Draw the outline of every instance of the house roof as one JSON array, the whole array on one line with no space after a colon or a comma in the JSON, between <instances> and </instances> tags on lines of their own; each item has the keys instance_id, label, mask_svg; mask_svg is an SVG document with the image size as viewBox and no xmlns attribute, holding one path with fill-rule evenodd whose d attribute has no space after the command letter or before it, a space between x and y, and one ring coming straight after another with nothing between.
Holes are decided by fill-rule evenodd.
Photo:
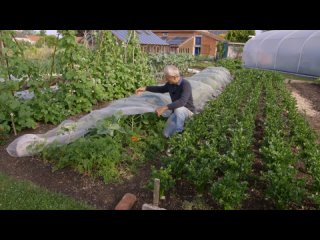
<instances>
[{"instance_id":1,"label":"house roof","mask_svg":"<svg viewBox=\"0 0 320 240\"><path fill-rule=\"evenodd\" d=\"M215 34L216 35L223 34L227 34L228 30L209 30L209 32Z\"/></svg>"},{"instance_id":2,"label":"house roof","mask_svg":"<svg viewBox=\"0 0 320 240\"><path fill-rule=\"evenodd\" d=\"M193 37L173 37L175 38L167 39L167 43L169 43L171 45L180 45L189 39Z\"/></svg>"},{"instance_id":3,"label":"house roof","mask_svg":"<svg viewBox=\"0 0 320 240\"><path fill-rule=\"evenodd\" d=\"M200 33L209 37L213 38L218 41L225 41L225 39L221 37L207 31L196 30L196 32Z\"/></svg>"},{"instance_id":4,"label":"house roof","mask_svg":"<svg viewBox=\"0 0 320 240\"><path fill-rule=\"evenodd\" d=\"M27 38L31 41L33 42L37 42L41 37L42 36L32 35L27 35L26 38Z\"/></svg>"},{"instance_id":5,"label":"house roof","mask_svg":"<svg viewBox=\"0 0 320 240\"><path fill-rule=\"evenodd\" d=\"M15 40L20 41L28 42L31 43L35 43L29 39L25 37L15 37Z\"/></svg>"},{"instance_id":6,"label":"house roof","mask_svg":"<svg viewBox=\"0 0 320 240\"><path fill-rule=\"evenodd\" d=\"M195 32L195 33L207 36L213 38L218 41L225 41L225 39L221 38L221 37L209 32L209 30L151 30L154 32L158 32L156 33L166 32L170 33L175 32L179 33L180 31L180 33L187 32Z\"/></svg>"},{"instance_id":7,"label":"house roof","mask_svg":"<svg viewBox=\"0 0 320 240\"><path fill-rule=\"evenodd\" d=\"M165 41L163 40L155 34L149 30L136 30L139 36L139 40L140 44L159 45L170 45ZM128 30L112 30L112 33L122 41L126 41L126 38L128 34Z\"/></svg>"},{"instance_id":8,"label":"house roof","mask_svg":"<svg viewBox=\"0 0 320 240\"><path fill-rule=\"evenodd\" d=\"M14 38L18 41L23 41L31 43L36 43L41 37L42 36L31 35L27 35L24 37L16 37Z\"/></svg>"}]
</instances>

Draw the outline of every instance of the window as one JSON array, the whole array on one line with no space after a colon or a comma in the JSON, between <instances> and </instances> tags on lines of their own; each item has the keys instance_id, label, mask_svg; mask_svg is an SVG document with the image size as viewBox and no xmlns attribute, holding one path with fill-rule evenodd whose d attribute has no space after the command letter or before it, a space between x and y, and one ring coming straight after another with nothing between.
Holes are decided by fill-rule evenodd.
<instances>
[{"instance_id":1,"label":"window","mask_svg":"<svg viewBox=\"0 0 320 240\"><path fill-rule=\"evenodd\" d=\"M195 47L194 50L194 55L197 55L195 56L200 55L201 51L201 48L199 47Z\"/></svg>"},{"instance_id":2,"label":"window","mask_svg":"<svg viewBox=\"0 0 320 240\"><path fill-rule=\"evenodd\" d=\"M201 45L201 36L196 36L195 39L195 45Z\"/></svg>"},{"instance_id":3,"label":"window","mask_svg":"<svg viewBox=\"0 0 320 240\"><path fill-rule=\"evenodd\" d=\"M167 37L168 36L168 32L164 32L163 35L163 36Z\"/></svg>"}]
</instances>

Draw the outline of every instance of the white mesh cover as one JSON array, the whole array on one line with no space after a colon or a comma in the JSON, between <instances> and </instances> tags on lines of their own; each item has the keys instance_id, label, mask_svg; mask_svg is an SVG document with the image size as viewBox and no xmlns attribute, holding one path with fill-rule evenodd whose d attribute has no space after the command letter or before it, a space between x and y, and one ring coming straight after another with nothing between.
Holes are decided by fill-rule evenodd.
<instances>
[{"instance_id":1,"label":"white mesh cover","mask_svg":"<svg viewBox=\"0 0 320 240\"><path fill-rule=\"evenodd\" d=\"M17 157L30 156L42 150L41 147L56 141L65 144L67 144L85 135L89 129L95 127L98 121L107 117L109 117L120 112L125 115L143 114L149 112L154 112L157 107L172 103L168 93L165 94L145 92L139 96L134 95L127 98L121 99L114 101L108 106L102 109L96 110L84 116L77 121L73 121L69 120L63 121L60 125L44 134L26 134L19 137L12 142L7 148L7 152L12 156ZM191 77L186 78L191 84L194 103L197 112L201 111L207 102L208 101L218 96L226 85L232 80L230 73L225 68L217 67L210 67L198 73ZM168 110L162 116L167 117L172 113Z\"/></svg>"}]
</instances>

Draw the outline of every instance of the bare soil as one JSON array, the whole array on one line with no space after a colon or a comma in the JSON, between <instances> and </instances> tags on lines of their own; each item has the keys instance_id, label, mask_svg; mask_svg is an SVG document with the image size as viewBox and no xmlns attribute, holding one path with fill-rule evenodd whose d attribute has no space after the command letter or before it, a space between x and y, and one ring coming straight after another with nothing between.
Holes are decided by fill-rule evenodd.
<instances>
[{"instance_id":1,"label":"bare soil","mask_svg":"<svg viewBox=\"0 0 320 240\"><path fill-rule=\"evenodd\" d=\"M319 138L319 144L320 142L320 84L310 82L292 80L287 82L287 88L291 91L293 96L296 100L298 109L302 114L304 114L310 125L318 134Z\"/></svg>"}]
</instances>

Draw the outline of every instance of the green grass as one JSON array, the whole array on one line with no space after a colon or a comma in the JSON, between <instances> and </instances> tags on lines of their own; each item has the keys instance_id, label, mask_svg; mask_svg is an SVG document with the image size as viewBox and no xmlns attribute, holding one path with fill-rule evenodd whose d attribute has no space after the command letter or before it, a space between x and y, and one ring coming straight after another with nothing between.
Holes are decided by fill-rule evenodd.
<instances>
[{"instance_id":1,"label":"green grass","mask_svg":"<svg viewBox=\"0 0 320 240\"><path fill-rule=\"evenodd\" d=\"M58 193L49 192L49 191L43 188L36 186L30 182L22 181L17 181L10 178L0 173L0 210L84 210L95 209L84 203L78 202L70 198Z\"/></svg>"}]
</instances>

